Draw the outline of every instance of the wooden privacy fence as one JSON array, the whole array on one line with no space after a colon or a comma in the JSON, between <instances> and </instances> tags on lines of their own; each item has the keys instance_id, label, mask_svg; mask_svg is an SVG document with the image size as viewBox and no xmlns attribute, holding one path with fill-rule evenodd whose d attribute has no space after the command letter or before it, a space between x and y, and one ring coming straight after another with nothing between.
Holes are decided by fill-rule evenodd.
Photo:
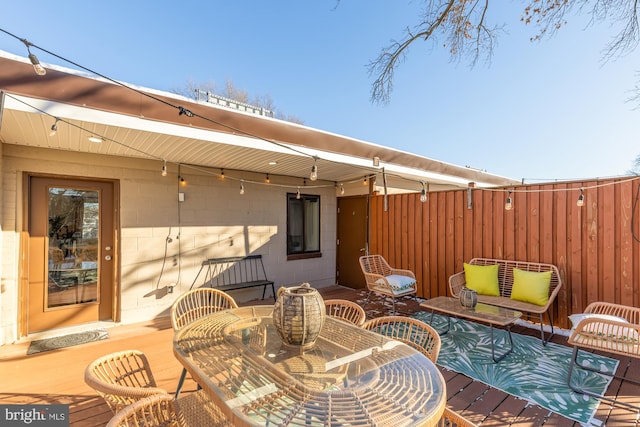
<instances>
[{"instance_id":1,"label":"wooden privacy fence","mask_svg":"<svg viewBox=\"0 0 640 427\"><path fill-rule=\"evenodd\" d=\"M562 182L489 189L473 188L429 193L427 202L420 202L420 193L388 195L386 211L383 195L370 196L369 253L383 255L393 267L413 270L418 281L418 295L427 298L446 295L448 276L463 270L463 263L477 257L550 263L557 265L564 282L554 309L554 322L561 327L568 327L568 315L581 312L591 302L601 300L640 307L640 176L602 180ZM510 195L513 209L505 210L505 202ZM584 199L584 206L576 206L581 193Z\"/></svg>"}]
</instances>

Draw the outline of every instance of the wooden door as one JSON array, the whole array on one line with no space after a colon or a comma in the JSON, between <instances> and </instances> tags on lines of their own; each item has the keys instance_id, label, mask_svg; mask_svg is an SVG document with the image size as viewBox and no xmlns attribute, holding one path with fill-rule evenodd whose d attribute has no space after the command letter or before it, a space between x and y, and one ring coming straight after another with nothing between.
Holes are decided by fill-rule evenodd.
<instances>
[{"instance_id":1,"label":"wooden door","mask_svg":"<svg viewBox=\"0 0 640 427\"><path fill-rule=\"evenodd\" d=\"M115 256L115 220L114 197L115 191L113 182L31 176L28 180L29 190L27 227L28 241L26 247L27 267L27 333L104 320L114 320Z\"/></svg>"},{"instance_id":2,"label":"wooden door","mask_svg":"<svg viewBox=\"0 0 640 427\"><path fill-rule=\"evenodd\" d=\"M338 284L356 289L366 288L364 277L359 265L359 257L366 254L368 242L368 196L358 196L356 197L348 197L338 198L337 231L338 238L337 255L337 280Z\"/></svg>"}]
</instances>

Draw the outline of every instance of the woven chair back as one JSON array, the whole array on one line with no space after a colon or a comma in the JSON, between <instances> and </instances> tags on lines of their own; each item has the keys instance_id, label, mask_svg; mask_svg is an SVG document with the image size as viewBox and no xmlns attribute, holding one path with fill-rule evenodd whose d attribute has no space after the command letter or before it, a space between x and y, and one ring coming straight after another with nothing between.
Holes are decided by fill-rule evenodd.
<instances>
[{"instance_id":1,"label":"woven chair back","mask_svg":"<svg viewBox=\"0 0 640 427\"><path fill-rule=\"evenodd\" d=\"M348 300L340 299L333 299L329 300L325 300L326 315L329 316L341 319L354 324L361 327L366 321L366 313L362 307L356 303Z\"/></svg>"},{"instance_id":2,"label":"woven chair back","mask_svg":"<svg viewBox=\"0 0 640 427\"><path fill-rule=\"evenodd\" d=\"M171 322L174 330L178 330L190 323L198 319L218 311L239 307L232 297L223 291L212 288L199 288L187 292L178 298L171 307Z\"/></svg>"},{"instance_id":3,"label":"woven chair back","mask_svg":"<svg viewBox=\"0 0 640 427\"><path fill-rule=\"evenodd\" d=\"M107 427L157 427L161 426L182 427L187 427L182 412L176 410L173 397L167 394L157 394L145 398L125 407L114 415L107 425Z\"/></svg>"},{"instance_id":4,"label":"woven chair back","mask_svg":"<svg viewBox=\"0 0 640 427\"><path fill-rule=\"evenodd\" d=\"M413 318L401 316L384 316L369 320L362 326L365 328L405 343L420 351L432 361L436 363L439 353L441 345L440 337L436 330L429 325L423 322Z\"/></svg>"},{"instance_id":5,"label":"woven chair back","mask_svg":"<svg viewBox=\"0 0 640 427\"><path fill-rule=\"evenodd\" d=\"M445 410L437 426L440 427L477 427L477 425L464 417L458 413L446 407Z\"/></svg>"},{"instance_id":6,"label":"woven chair back","mask_svg":"<svg viewBox=\"0 0 640 427\"><path fill-rule=\"evenodd\" d=\"M162 389L157 387L147 357L141 352L137 350L125 350L100 357L86 367L84 376L85 382L103 398L114 413L144 397L159 393L167 393Z\"/></svg>"}]
</instances>

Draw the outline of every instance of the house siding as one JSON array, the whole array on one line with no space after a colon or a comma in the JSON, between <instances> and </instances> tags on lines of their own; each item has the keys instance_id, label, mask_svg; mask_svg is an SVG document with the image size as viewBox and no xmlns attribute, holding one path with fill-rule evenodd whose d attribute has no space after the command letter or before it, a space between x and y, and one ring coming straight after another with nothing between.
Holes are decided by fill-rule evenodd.
<instances>
[{"instance_id":1,"label":"house siding","mask_svg":"<svg viewBox=\"0 0 640 427\"><path fill-rule=\"evenodd\" d=\"M0 305L0 345L18 340L19 245L22 226L22 205L26 196L22 188L22 176L24 172L87 178L116 180L119 184L119 201L116 214L120 226L118 240L120 250L116 260L119 268L120 288L118 303L119 322L130 323L167 315L174 300L194 283L202 262L206 258L262 254L268 277L279 286L293 286L305 281L318 288L335 284L336 236L336 196L333 187L302 190L307 193L321 195L321 258L286 261L286 194L302 184L295 179L271 176L271 185L261 184L264 175L245 172L226 171L228 178L223 180L206 169L169 165L169 175L163 178L159 172L163 162L52 150L2 144L2 233L0 237L2 251ZM262 288L232 292L235 299L242 301L261 296ZM232 178L244 179L245 195L239 195L240 182ZM186 179L187 186L179 186L178 172ZM178 192L184 193L185 202L178 202ZM204 272L193 286L200 286L204 278ZM166 292L168 285L175 285L171 294Z\"/></svg>"}]
</instances>

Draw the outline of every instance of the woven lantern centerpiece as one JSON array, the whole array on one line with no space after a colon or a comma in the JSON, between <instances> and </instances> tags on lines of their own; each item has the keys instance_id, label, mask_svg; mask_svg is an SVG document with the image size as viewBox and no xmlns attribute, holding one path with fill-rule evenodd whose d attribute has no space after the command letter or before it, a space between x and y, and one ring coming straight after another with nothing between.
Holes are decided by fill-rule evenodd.
<instances>
[{"instance_id":1,"label":"woven lantern centerpiece","mask_svg":"<svg viewBox=\"0 0 640 427\"><path fill-rule=\"evenodd\" d=\"M307 282L295 287L279 289L273 312L273 323L284 343L288 345L300 347L304 349L312 346L318 337L324 323L325 315L325 307L323 299L317 290L312 288Z\"/></svg>"},{"instance_id":2,"label":"woven lantern centerpiece","mask_svg":"<svg viewBox=\"0 0 640 427\"><path fill-rule=\"evenodd\" d=\"M463 287L460 292L459 297L460 302L462 306L468 309L472 309L476 307L477 301L477 293L476 291L466 287Z\"/></svg>"}]
</instances>

